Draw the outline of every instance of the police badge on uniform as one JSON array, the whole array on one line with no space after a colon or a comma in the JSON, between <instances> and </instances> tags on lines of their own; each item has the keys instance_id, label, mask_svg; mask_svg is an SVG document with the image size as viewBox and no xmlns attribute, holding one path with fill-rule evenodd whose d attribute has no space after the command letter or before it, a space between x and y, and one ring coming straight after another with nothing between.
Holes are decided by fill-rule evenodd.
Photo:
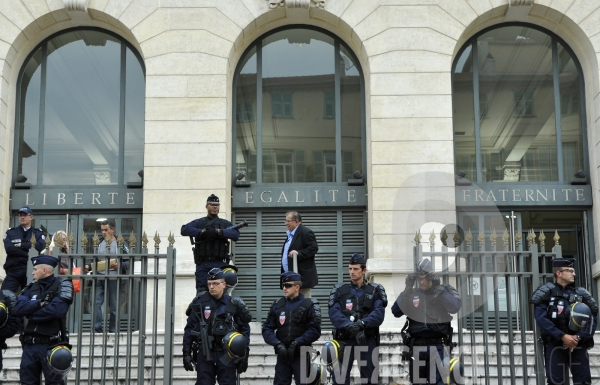
<instances>
[{"instance_id":1,"label":"police badge on uniform","mask_svg":"<svg viewBox=\"0 0 600 385\"><path fill-rule=\"evenodd\" d=\"M349 311L353 309L353 304L351 299L347 299L346 304L346 310L350 310Z\"/></svg>"},{"instance_id":2,"label":"police badge on uniform","mask_svg":"<svg viewBox=\"0 0 600 385\"><path fill-rule=\"evenodd\" d=\"M559 315L560 314L563 312L564 306L564 305L562 301L559 301L557 305L557 309Z\"/></svg>"},{"instance_id":3,"label":"police badge on uniform","mask_svg":"<svg viewBox=\"0 0 600 385\"><path fill-rule=\"evenodd\" d=\"M209 318L211 314L211 310L210 306L206 306L204 309L204 318L207 319Z\"/></svg>"},{"instance_id":4,"label":"police badge on uniform","mask_svg":"<svg viewBox=\"0 0 600 385\"><path fill-rule=\"evenodd\" d=\"M413 299L413 305L414 307L418 307L418 306L420 302L420 300L418 296L414 296Z\"/></svg>"},{"instance_id":5,"label":"police badge on uniform","mask_svg":"<svg viewBox=\"0 0 600 385\"><path fill-rule=\"evenodd\" d=\"M279 321L282 326L284 324L286 319L286 315L285 312L281 312L279 317Z\"/></svg>"}]
</instances>

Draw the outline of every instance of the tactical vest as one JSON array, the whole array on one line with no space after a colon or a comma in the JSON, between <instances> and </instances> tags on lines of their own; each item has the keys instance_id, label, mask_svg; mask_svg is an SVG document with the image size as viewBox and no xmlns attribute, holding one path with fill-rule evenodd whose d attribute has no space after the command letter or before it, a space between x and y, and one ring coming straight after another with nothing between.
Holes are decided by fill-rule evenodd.
<instances>
[{"instance_id":1,"label":"tactical vest","mask_svg":"<svg viewBox=\"0 0 600 385\"><path fill-rule=\"evenodd\" d=\"M229 243L228 239L224 238L215 237L215 239L202 241L196 239L197 243L194 248L194 255L195 263L199 264L204 261L213 260L227 260L229 249ZM227 222L221 218L217 218L213 223L208 226L205 226L212 221L209 217L200 218L200 228L205 229L210 228L219 229L223 229L227 228Z\"/></svg>"},{"instance_id":2,"label":"tactical vest","mask_svg":"<svg viewBox=\"0 0 600 385\"><path fill-rule=\"evenodd\" d=\"M351 315L355 318L354 321L357 321L366 317L374 310L374 299L375 287L370 284L366 284L362 295L358 298L353 295L351 291L351 287L348 283L341 286L338 290L340 297L340 302L342 309L342 313L350 319ZM365 329L365 335L370 336L379 335L379 327L375 328L371 328Z\"/></svg>"},{"instance_id":3,"label":"tactical vest","mask_svg":"<svg viewBox=\"0 0 600 385\"><path fill-rule=\"evenodd\" d=\"M57 317L54 320L39 322L29 319L28 323L24 330L24 335L36 335L52 337L58 336L61 330L60 321ZM36 281L31 284L30 293L32 297L36 296L36 298L46 298L48 295L50 302L56 296L60 288L60 279L55 279L53 283L48 287L46 291L42 292L40 284ZM63 317L63 322L66 322L66 317Z\"/></svg>"},{"instance_id":4,"label":"tactical vest","mask_svg":"<svg viewBox=\"0 0 600 385\"><path fill-rule=\"evenodd\" d=\"M547 315L548 317L555 326L564 333L569 334L577 334L568 328L569 322L571 305L576 302L582 302L582 298L580 295L574 294L569 295L564 293L560 285L554 285L550 292L550 296L548 300Z\"/></svg>"},{"instance_id":5,"label":"tactical vest","mask_svg":"<svg viewBox=\"0 0 600 385\"><path fill-rule=\"evenodd\" d=\"M431 333L431 337L442 337L446 336L450 333L451 329L450 321L452 320L452 316L446 311L442 305L436 305L437 296L433 293L427 293L418 288L408 293L404 299L403 311L409 320L408 332L412 334L423 331L426 327Z\"/></svg>"},{"instance_id":6,"label":"tactical vest","mask_svg":"<svg viewBox=\"0 0 600 385\"><path fill-rule=\"evenodd\" d=\"M206 322L208 335L214 337L216 347L222 347L222 339L228 332L237 330L233 318L236 313L237 307L230 301L227 305L224 313L216 315L217 306L211 295L207 291L200 299L200 312L197 312L198 317L201 317ZM199 322L194 331L199 331L202 326Z\"/></svg>"},{"instance_id":7,"label":"tactical vest","mask_svg":"<svg viewBox=\"0 0 600 385\"><path fill-rule=\"evenodd\" d=\"M308 309L314 304L310 298L305 298L295 310L290 314L289 310L286 306L286 298L282 298L275 304L275 310L276 322L279 322L276 332L277 338L287 346L294 340L304 334L308 330L306 316Z\"/></svg>"}]
</instances>

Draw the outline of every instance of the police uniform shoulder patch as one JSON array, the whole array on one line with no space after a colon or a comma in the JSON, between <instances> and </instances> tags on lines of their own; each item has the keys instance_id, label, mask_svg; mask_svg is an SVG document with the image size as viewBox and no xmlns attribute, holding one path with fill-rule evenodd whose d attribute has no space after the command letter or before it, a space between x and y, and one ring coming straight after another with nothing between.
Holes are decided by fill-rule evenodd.
<instances>
[{"instance_id":1,"label":"police uniform shoulder patch","mask_svg":"<svg viewBox=\"0 0 600 385\"><path fill-rule=\"evenodd\" d=\"M542 285L536 289L536 290L532 295L530 302L535 305L537 305L547 301L551 294L551 293L555 286L553 282L549 282Z\"/></svg>"},{"instance_id":2,"label":"police uniform shoulder patch","mask_svg":"<svg viewBox=\"0 0 600 385\"><path fill-rule=\"evenodd\" d=\"M342 284L336 284L332 289L330 293L328 304L329 309L330 308L334 306L336 302L337 298L337 293Z\"/></svg>"}]
</instances>

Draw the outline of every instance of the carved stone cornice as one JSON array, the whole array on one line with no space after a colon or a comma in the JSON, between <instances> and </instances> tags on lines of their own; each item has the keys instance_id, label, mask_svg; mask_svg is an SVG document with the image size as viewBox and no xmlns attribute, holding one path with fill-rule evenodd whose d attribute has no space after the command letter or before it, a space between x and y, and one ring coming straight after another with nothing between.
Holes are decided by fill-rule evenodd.
<instances>
[{"instance_id":1,"label":"carved stone cornice","mask_svg":"<svg viewBox=\"0 0 600 385\"><path fill-rule=\"evenodd\" d=\"M509 0L509 5L512 6L531 6L534 4L535 0Z\"/></svg>"},{"instance_id":2,"label":"carved stone cornice","mask_svg":"<svg viewBox=\"0 0 600 385\"><path fill-rule=\"evenodd\" d=\"M295 8L310 8L311 4L314 7L324 9L326 0L267 0L269 3L269 8L274 9L278 7Z\"/></svg>"},{"instance_id":3,"label":"carved stone cornice","mask_svg":"<svg viewBox=\"0 0 600 385\"><path fill-rule=\"evenodd\" d=\"M63 0L63 2L64 6L67 11L76 11L87 12L88 5L90 0Z\"/></svg>"}]
</instances>

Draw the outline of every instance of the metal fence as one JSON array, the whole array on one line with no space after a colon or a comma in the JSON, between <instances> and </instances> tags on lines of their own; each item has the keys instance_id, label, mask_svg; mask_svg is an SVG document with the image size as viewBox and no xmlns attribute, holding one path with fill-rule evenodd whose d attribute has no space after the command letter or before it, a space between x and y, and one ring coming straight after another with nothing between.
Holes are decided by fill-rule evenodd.
<instances>
[{"instance_id":1,"label":"metal fence","mask_svg":"<svg viewBox=\"0 0 600 385\"><path fill-rule=\"evenodd\" d=\"M510 251L508 231L501 239L502 245L498 248L496 231L492 230L487 236L481 231L474 243L470 229L462 240L457 232L454 239L454 249L447 246L448 237L445 233L441 234L442 247L436 251L436 235L432 232L429 238L429 251L424 251L420 233L415 238L414 256L415 262L425 258L430 260L444 283L449 283L457 288L463 300L463 305L458 315L458 345L454 355L460 355L466 367L466 376L471 384L544 384L543 346L538 343L539 333L533 317L533 307L529 302L532 292L541 284L552 279L551 259L562 256L557 231L554 237L554 245L549 253L545 248L546 238L542 230L538 236L531 230L527 238L528 251ZM519 235L516 240L518 250L521 240Z\"/></svg>"},{"instance_id":2,"label":"metal fence","mask_svg":"<svg viewBox=\"0 0 600 385\"><path fill-rule=\"evenodd\" d=\"M165 254L159 253L160 236L155 234L153 253L148 250L148 240L144 232L140 252L136 253L136 240L132 233L128 240L128 254L121 235L117 238L119 254L98 254L98 246L100 241L96 235L92 238L93 254L61 254L59 247L53 248L52 253L69 266L67 275L75 282L79 281L80 291L76 294L67 316L70 342L73 346L74 364L67 380L77 384L172 384L173 370L174 302L176 250L173 246L174 238L170 234L168 240L169 244ZM110 304L109 290L102 289L112 287L116 292L116 315L115 330L109 330ZM102 298L101 332L95 331L94 323L98 314L95 302ZM81 237L81 250L87 250L87 238ZM70 250L75 250L73 234L69 238ZM110 266L116 262L119 267L117 271L109 272ZM86 274L84 265L91 266L91 271ZM126 269L121 268L127 261L130 266ZM54 238L56 244L63 242Z\"/></svg>"}]
</instances>

